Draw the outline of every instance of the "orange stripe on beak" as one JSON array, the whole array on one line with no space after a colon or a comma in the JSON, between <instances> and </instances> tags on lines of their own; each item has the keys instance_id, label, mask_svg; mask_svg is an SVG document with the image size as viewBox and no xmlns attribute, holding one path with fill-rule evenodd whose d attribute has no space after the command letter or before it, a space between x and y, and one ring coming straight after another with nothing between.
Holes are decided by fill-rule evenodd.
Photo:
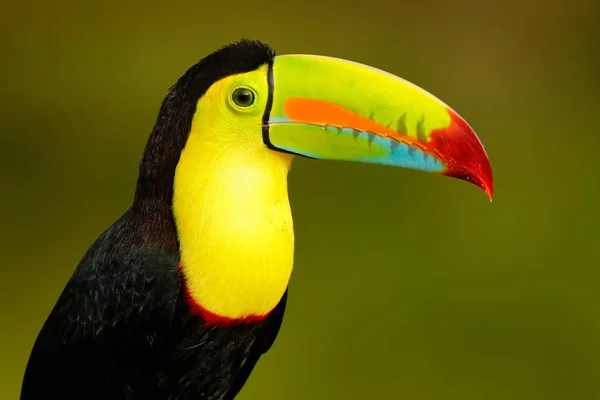
<instances>
[{"instance_id":1,"label":"orange stripe on beak","mask_svg":"<svg viewBox=\"0 0 600 400\"><path fill-rule=\"evenodd\" d=\"M436 152L431 150L427 144L417 139L397 132L386 126L382 125L377 122L362 116L339 105L325 101L306 98L291 97L285 100L284 107L285 112L288 118L295 122L318 125L326 125L341 128L349 128L359 131L371 133L383 137L393 139L397 141L417 148L423 151L430 152L434 155L439 156Z\"/></svg>"}]
</instances>

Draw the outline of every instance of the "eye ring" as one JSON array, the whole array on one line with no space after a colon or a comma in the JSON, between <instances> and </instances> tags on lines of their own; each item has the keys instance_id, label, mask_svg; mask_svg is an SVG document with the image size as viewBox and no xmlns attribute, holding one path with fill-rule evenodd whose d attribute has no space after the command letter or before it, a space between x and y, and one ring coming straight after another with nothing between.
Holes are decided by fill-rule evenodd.
<instances>
[{"instance_id":1,"label":"eye ring","mask_svg":"<svg viewBox=\"0 0 600 400\"><path fill-rule=\"evenodd\" d=\"M251 89L244 87L240 87L235 89L232 93L231 98L234 104L239 107L243 108L247 108L253 105L255 101L256 97L255 93Z\"/></svg>"}]
</instances>

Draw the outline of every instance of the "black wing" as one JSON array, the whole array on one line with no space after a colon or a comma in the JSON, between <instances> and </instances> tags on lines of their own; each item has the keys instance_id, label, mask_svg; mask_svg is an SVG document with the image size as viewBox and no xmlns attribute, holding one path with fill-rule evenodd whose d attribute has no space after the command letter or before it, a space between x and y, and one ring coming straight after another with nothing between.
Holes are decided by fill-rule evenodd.
<instances>
[{"instance_id":1,"label":"black wing","mask_svg":"<svg viewBox=\"0 0 600 400\"><path fill-rule=\"evenodd\" d=\"M177 312L179 322L184 321L180 328L172 331L181 336L173 341L175 346L164 369L165 387L167 391L155 398L177 400L189 399L194 400L233 400L244 385L261 356L269 350L277 336L282 323L287 297L287 290L278 305L265 320L257 324L242 324L229 327L210 326L202 328L202 322L188 312ZM180 306L185 307L184 302L180 302Z\"/></svg>"},{"instance_id":2,"label":"black wing","mask_svg":"<svg viewBox=\"0 0 600 400\"><path fill-rule=\"evenodd\" d=\"M99 399L140 397L139 389L151 391L156 384L156 372L165 356L169 330L172 323L181 284L177 255L159 248L141 247L134 244L134 225L130 219L122 218L104 233L88 251L64 290L38 336L28 363L22 387L21 400L56 399ZM134 390L138 393L127 393Z\"/></svg>"},{"instance_id":3,"label":"black wing","mask_svg":"<svg viewBox=\"0 0 600 400\"><path fill-rule=\"evenodd\" d=\"M260 331L257 342L251 350L247 360L241 369L235 381L223 400L233 400L237 395L245 384L261 356L270 350L278 334L281 327L285 311L287 300L287 295L288 291L286 290L280 301L269 317L264 321L260 327Z\"/></svg>"}]
</instances>

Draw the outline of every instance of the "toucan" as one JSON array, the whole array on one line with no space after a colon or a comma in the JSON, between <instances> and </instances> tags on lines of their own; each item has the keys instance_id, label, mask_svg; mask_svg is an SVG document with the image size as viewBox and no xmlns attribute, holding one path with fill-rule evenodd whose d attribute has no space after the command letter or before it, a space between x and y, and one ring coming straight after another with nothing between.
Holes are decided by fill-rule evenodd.
<instances>
[{"instance_id":1,"label":"toucan","mask_svg":"<svg viewBox=\"0 0 600 400\"><path fill-rule=\"evenodd\" d=\"M428 92L392 74L358 63L331 57L311 55L276 55L270 46L259 41L244 39L220 48L194 65L171 87L163 101L140 162L137 184L130 207L98 237L82 258L43 325L30 354L21 389L21 400L231 400L237 396L261 356L270 349L282 325L294 255L294 231L287 184L288 173L294 156L323 160L353 161L423 170L465 180L482 188L492 200L493 190L492 170L485 149L471 127L454 110Z\"/></svg>"}]
</instances>

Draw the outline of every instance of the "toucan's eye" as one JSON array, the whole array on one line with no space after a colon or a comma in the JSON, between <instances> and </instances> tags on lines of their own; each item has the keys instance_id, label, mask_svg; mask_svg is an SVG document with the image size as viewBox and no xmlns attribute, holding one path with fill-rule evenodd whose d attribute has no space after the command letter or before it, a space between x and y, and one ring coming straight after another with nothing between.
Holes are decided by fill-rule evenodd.
<instances>
[{"instance_id":1,"label":"toucan's eye","mask_svg":"<svg viewBox=\"0 0 600 400\"><path fill-rule=\"evenodd\" d=\"M232 97L233 101L237 106L242 107L249 107L254 103L255 99L255 94L251 90L244 88L238 88L233 92Z\"/></svg>"}]
</instances>

